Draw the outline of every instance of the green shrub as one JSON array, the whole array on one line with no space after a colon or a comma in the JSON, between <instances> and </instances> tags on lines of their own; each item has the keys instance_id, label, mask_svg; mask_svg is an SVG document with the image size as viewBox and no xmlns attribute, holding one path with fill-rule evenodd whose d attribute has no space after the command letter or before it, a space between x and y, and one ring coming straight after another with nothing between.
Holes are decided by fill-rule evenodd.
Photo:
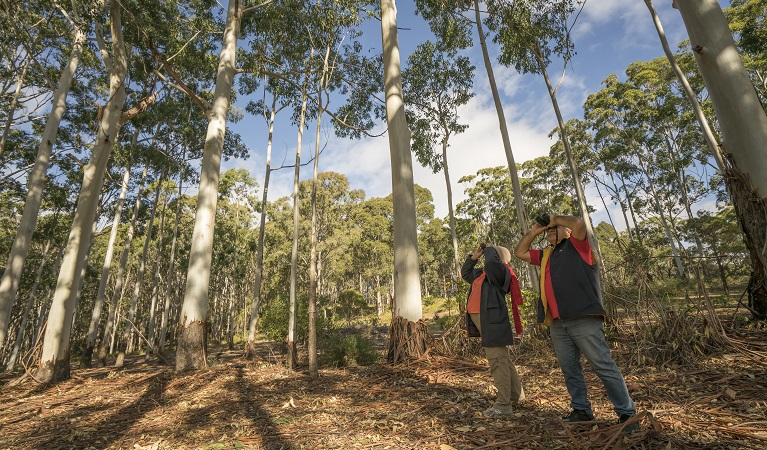
<instances>
[{"instance_id":1,"label":"green shrub","mask_svg":"<svg viewBox=\"0 0 767 450\"><path fill-rule=\"evenodd\" d=\"M322 338L323 355L325 359L326 364L340 367L358 365L371 365L377 363L379 359L379 354L374 348L370 340L357 334L345 335L338 333L332 333Z\"/></svg>"}]
</instances>

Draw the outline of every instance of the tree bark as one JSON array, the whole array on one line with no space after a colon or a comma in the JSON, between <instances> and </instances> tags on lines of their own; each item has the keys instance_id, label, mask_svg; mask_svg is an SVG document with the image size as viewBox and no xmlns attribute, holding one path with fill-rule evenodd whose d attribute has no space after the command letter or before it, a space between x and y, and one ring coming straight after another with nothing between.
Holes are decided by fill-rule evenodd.
<instances>
[{"instance_id":1,"label":"tree bark","mask_svg":"<svg viewBox=\"0 0 767 450\"><path fill-rule=\"evenodd\" d=\"M209 114L209 121L203 154L197 208L191 244L189 266L186 283L185 295L180 318L176 359L176 371L199 369L207 367L207 352L206 337L208 298L216 207L220 177L220 169L226 126L226 117L229 107L229 100L236 71L236 51L242 10L239 0L228 0L227 17L219 63L212 108Z\"/></svg>"},{"instance_id":2,"label":"tree bark","mask_svg":"<svg viewBox=\"0 0 767 450\"><path fill-rule=\"evenodd\" d=\"M296 151L293 186L293 237L291 255L290 290L289 303L289 318L287 342L287 368L294 369L297 365L296 342L296 307L297 273L299 229L299 175L300 169L303 131L305 120L307 101L307 95L305 89L302 95L302 103L298 131L298 139Z\"/></svg>"},{"instance_id":3,"label":"tree bark","mask_svg":"<svg viewBox=\"0 0 767 450\"><path fill-rule=\"evenodd\" d=\"M404 352L398 352L399 343L392 335L389 343L390 353L399 357L406 359L419 357L425 335L412 331L419 329L414 323L422 318L418 246L412 159L410 148L411 133L406 120L403 100L396 16L395 0L381 0L381 9L386 111L391 162L394 229L394 301L392 311L392 329L396 331L397 336L408 336L416 339L416 345L406 348Z\"/></svg>"},{"instance_id":4,"label":"tree bark","mask_svg":"<svg viewBox=\"0 0 767 450\"><path fill-rule=\"evenodd\" d=\"M266 166L262 196L259 231L255 265L253 302L251 308L251 317L249 328L248 341L245 348L245 354L246 358L253 358L255 355L255 337L258 321L259 310L261 299L261 291L264 243L267 199L271 170L271 162L272 142L276 109L276 96L273 96L272 106L268 123L269 127L268 136L266 158Z\"/></svg>"},{"instance_id":5,"label":"tree bark","mask_svg":"<svg viewBox=\"0 0 767 450\"><path fill-rule=\"evenodd\" d=\"M131 298L131 304L125 319L122 341L122 345L116 360L115 367L123 367L126 352L130 346L130 340L135 323L138 301L146 269L146 264L150 245L152 238L154 223L159 202L161 190L161 186L164 178L164 174L158 180L156 191L148 224L141 258Z\"/></svg>"},{"instance_id":6,"label":"tree bark","mask_svg":"<svg viewBox=\"0 0 767 450\"><path fill-rule=\"evenodd\" d=\"M117 330L115 314L118 309L118 303L122 297L123 290L126 283L127 276L125 274L129 256L142 197L144 184L146 180L148 171L148 162L145 163L142 175L138 188L136 196L136 201L127 232L120 261L115 279L115 284L110 303L103 337L99 346L98 361L99 366L105 366L107 354L111 354L111 343L115 335ZM135 145L139 131L137 129L133 137L133 144Z\"/></svg>"},{"instance_id":7,"label":"tree bark","mask_svg":"<svg viewBox=\"0 0 767 450\"><path fill-rule=\"evenodd\" d=\"M674 4L680 12L689 36L695 58L714 107L723 135L722 150L727 157L724 176L751 258L751 279L749 283L749 304L756 317L762 319L767 318L767 223L767 118L738 52L726 19L717 0L675 0Z\"/></svg>"},{"instance_id":8,"label":"tree bark","mask_svg":"<svg viewBox=\"0 0 767 450\"><path fill-rule=\"evenodd\" d=\"M121 13L121 4L113 1L110 5L111 31L113 43L113 60L109 65L110 97L104 110L90 161L84 168L83 181L79 196L72 228L68 240L51 307L43 345L43 352L36 378L43 382L59 381L68 378L70 371L69 344L78 286L80 285L80 276L92 236L92 225L95 219L98 202L110 153L119 130L122 111L126 99L125 80L127 73L127 62L122 34Z\"/></svg>"},{"instance_id":9,"label":"tree bark","mask_svg":"<svg viewBox=\"0 0 767 450\"><path fill-rule=\"evenodd\" d=\"M48 116L33 168L28 179L28 190L21 219L16 233L0 284L0 349L5 343L10 317L12 311L32 237L36 224L42 199L42 195L51 154L61 120L66 109L66 100L72 81L83 51L86 36L84 31L77 27L74 33L72 50L68 61L61 74L58 87L54 93L51 110Z\"/></svg>"},{"instance_id":10,"label":"tree bark","mask_svg":"<svg viewBox=\"0 0 767 450\"><path fill-rule=\"evenodd\" d=\"M174 228L169 259L168 271L166 278L166 287L164 304L159 337L158 351L161 356L164 353L168 326L169 313L173 291L174 266L180 216L181 211L182 195L183 169L185 162L186 147L184 147L179 168L178 194L174 222Z\"/></svg>"},{"instance_id":11,"label":"tree bark","mask_svg":"<svg viewBox=\"0 0 767 450\"><path fill-rule=\"evenodd\" d=\"M100 316L103 309L104 299L110 273L115 243L120 222L122 210L127 191L130 174L130 164L126 164L121 191L116 206L115 214L102 269L99 287L92 311L92 315L85 343L81 357L81 367L91 367L92 363L92 356L95 344Z\"/></svg>"},{"instance_id":12,"label":"tree bark","mask_svg":"<svg viewBox=\"0 0 767 450\"><path fill-rule=\"evenodd\" d=\"M2 156L7 139L10 132L10 128L13 122L13 117L18 100L29 65L32 59L32 55L28 55L21 74L18 79L17 86L7 113L8 115L3 131L2 136L0 139L0 156Z\"/></svg>"},{"instance_id":13,"label":"tree bark","mask_svg":"<svg viewBox=\"0 0 767 450\"><path fill-rule=\"evenodd\" d=\"M499 125L511 179L516 211L520 229L520 235L526 234L529 229L527 213L523 201L517 168L511 146L503 109L495 80L480 16L479 4L478 0L473 0L474 5L475 19L484 62L499 122ZM538 274L536 270L532 265L528 265L527 269L531 282L531 287L536 293L539 289ZM511 244L509 248L514 248Z\"/></svg>"}]
</instances>

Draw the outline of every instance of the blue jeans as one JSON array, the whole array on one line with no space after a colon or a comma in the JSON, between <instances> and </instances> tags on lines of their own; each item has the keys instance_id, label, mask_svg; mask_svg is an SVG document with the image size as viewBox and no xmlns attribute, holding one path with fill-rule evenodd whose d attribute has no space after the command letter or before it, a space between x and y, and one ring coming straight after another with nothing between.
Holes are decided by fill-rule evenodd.
<instances>
[{"instance_id":1,"label":"blue jeans","mask_svg":"<svg viewBox=\"0 0 767 450\"><path fill-rule=\"evenodd\" d=\"M581 353L585 356L592 369L601 380L617 414L636 414L636 409L634 403L630 397L625 381L619 369L611 357L609 348L605 338L603 322L602 318L598 316L586 316L564 320L558 319L554 320L550 327L552 342L560 367L564 376L567 389L571 397L571 408L591 412L591 405L587 397L587 388L580 359Z\"/></svg>"}]
</instances>

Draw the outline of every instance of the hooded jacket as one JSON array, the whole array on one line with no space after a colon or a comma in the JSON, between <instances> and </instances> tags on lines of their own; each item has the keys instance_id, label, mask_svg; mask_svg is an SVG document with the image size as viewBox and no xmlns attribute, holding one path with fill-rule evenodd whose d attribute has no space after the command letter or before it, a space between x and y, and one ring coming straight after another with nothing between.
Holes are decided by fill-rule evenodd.
<instances>
[{"instance_id":1,"label":"hooded jacket","mask_svg":"<svg viewBox=\"0 0 767 450\"><path fill-rule=\"evenodd\" d=\"M484 268L475 268L477 261L468 256L463 265L461 271L462 278L471 285L473 281L484 273L486 276L481 286L480 309L480 316L482 333L481 340L482 347L498 347L512 344L514 339L505 296L510 292L511 274L500 258L495 248L487 246L484 250L485 259Z\"/></svg>"}]
</instances>

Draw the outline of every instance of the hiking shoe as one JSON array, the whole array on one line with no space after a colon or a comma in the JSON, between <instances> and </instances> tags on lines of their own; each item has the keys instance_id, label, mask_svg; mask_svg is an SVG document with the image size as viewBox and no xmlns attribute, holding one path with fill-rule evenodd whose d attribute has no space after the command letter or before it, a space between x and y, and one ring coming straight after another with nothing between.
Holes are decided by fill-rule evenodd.
<instances>
[{"instance_id":1,"label":"hiking shoe","mask_svg":"<svg viewBox=\"0 0 767 450\"><path fill-rule=\"evenodd\" d=\"M571 413L562 418L564 422L583 422L595 420L592 412L574 409Z\"/></svg>"},{"instance_id":2,"label":"hiking shoe","mask_svg":"<svg viewBox=\"0 0 767 450\"><path fill-rule=\"evenodd\" d=\"M635 422L627 425L622 429L621 433L624 434L632 433L639 430L640 426L639 420ZM635 414L621 414L619 417L619 424L622 424L630 420Z\"/></svg>"},{"instance_id":3,"label":"hiking shoe","mask_svg":"<svg viewBox=\"0 0 767 450\"><path fill-rule=\"evenodd\" d=\"M506 410L502 410L494 407L491 407L483 411L483 415L488 418L507 417L512 416L513 410L510 408Z\"/></svg>"}]
</instances>

